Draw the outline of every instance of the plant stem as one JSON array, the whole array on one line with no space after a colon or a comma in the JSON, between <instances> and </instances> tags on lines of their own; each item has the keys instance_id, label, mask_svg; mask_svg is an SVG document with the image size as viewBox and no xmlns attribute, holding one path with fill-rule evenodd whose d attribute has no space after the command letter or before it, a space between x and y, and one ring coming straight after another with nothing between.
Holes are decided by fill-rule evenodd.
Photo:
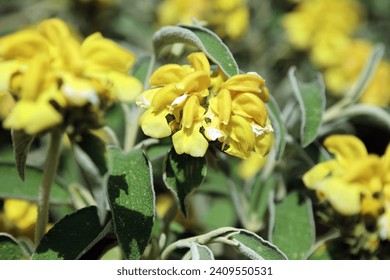
<instances>
[{"instance_id":1,"label":"plant stem","mask_svg":"<svg viewBox=\"0 0 390 280\"><path fill-rule=\"evenodd\" d=\"M125 116L126 119L125 124L125 132L124 147L124 151L127 152L131 150L134 147L136 140L138 132L139 126L138 122L140 117L143 112L142 108L135 107L131 108L126 104L122 104L122 106Z\"/></svg>"},{"instance_id":2,"label":"plant stem","mask_svg":"<svg viewBox=\"0 0 390 280\"><path fill-rule=\"evenodd\" d=\"M35 245L37 246L45 233L48 221L49 205L49 198L52 184L56 175L59 159L60 150L62 137L62 131L58 129L54 129L51 133L51 137L48 152L45 163L42 181L39 192L38 201L38 212L37 221L35 229Z\"/></svg>"}]
</instances>

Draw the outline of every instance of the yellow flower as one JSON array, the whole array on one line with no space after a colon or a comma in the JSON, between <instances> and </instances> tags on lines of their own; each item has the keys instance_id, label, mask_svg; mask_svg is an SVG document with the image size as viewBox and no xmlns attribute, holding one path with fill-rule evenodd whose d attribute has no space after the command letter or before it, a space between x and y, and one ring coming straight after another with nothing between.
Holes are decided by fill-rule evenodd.
<instances>
[{"instance_id":1,"label":"yellow flower","mask_svg":"<svg viewBox=\"0 0 390 280\"><path fill-rule=\"evenodd\" d=\"M317 36L321 36L325 32L328 34L336 33L334 34L342 33L347 35L352 33L357 27L361 20L362 14L362 10L357 1L351 0L312 0L310 1L303 1L291 12L285 15L282 22L287 34L288 39L293 46L299 49L308 49L312 47L317 39ZM327 39L332 40L333 36L332 36Z\"/></svg>"},{"instance_id":2,"label":"yellow flower","mask_svg":"<svg viewBox=\"0 0 390 280\"><path fill-rule=\"evenodd\" d=\"M88 121L87 127L94 128L102 126L101 111L116 101L131 101L142 91L142 84L133 77L127 75L135 60L133 54L97 33L91 35L81 42L71 33L67 25L59 19L50 19L41 22L36 28L24 30L11 34L0 39L0 68L1 72L0 85L0 115L5 119L3 124L5 128L23 130L27 133L33 135L41 133L59 125L65 126L69 125L78 126Z\"/></svg>"},{"instance_id":3,"label":"yellow flower","mask_svg":"<svg viewBox=\"0 0 390 280\"><path fill-rule=\"evenodd\" d=\"M225 38L237 39L243 36L248 28L249 20L249 11L245 0L200 0L196 1L184 0L166 0L160 4L157 10L158 19L158 23L160 26L169 25L174 25L180 23L191 24L193 18L207 22L210 28L214 29L219 36Z\"/></svg>"},{"instance_id":4,"label":"yellow flower","mask_svg":"<svg viewBox=\"0 0 390 280\"><path fill-rule=\"evenodd\" d=\"M387 227L386 220L387 211L390 211L390 143L383 157L372 154L368 154L364 145L357 137L346 135L336 135L326 138L324 145L328 151L335 155L335 159L320 163L307 172L303 177L303 181L308 188L315 190L320 201L327 201L339 214L347 216L354 215L369 216L377 219L379 228L384 226ZM388 235L388 230L383 229L386 233Z\"/></svg>"},{"instance_id":5,"label":"yellow flower","mask_svg":"<svg viewBox=\"0 0 390 280\"><path fill-rule=\"evenodd\" d=\"M146 109L140 120L140 125L146 135L156 138L166 137L173 134L172 139L175 150L179 154L185 153L195 157L201 157L205 155L210 142L218 143L224 152L242 158L248 158L253 151L263 157L268 153L273 141L273 130L268 118L267 110L264 103L269 102L269 94L264 81L257 73L251 73L238 75L228 78L218 69L211 74L209 61L204 53L192 53L187 57L191 64L182 66L175 64L170 64L162 66L153 73L150 79L150 83L153 87L140 95L137 99L137 104Z\"/></svg>"},{"instance_id":6,"label":"yellow flower","mask_svg":"<svg viewBox=\"0 0 390 280\"><path fill-rule=\"evenodd\" d=\"M3 210L0 214L0 231L6 232L11 234L17 237L20 236L26 236L32 240L34 235L34 227L36 222L37 214L37 205L33 203L24 200L14 199L6 199L3 206Z\"/></svg>"}]
</instances>

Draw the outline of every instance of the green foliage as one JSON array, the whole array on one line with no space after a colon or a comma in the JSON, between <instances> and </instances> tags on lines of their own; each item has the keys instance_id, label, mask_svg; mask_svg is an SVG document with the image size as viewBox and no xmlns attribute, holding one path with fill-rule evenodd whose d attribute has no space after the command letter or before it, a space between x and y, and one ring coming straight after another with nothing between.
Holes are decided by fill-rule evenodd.
<instances>
[{"instance_id":1,"label":"green foliage","mask_svg":"<svg viewBox=\"0 0 390 280\"><path fill-rule=\"evenodd\" d=\"M14 154L16 166L19 175L22 180L26 179L25 178L25 167L28 153L31 145L34 139L34 137L23 132L24 131L12 130L11 132L13 145L14 147Z\"/></svg>"},{"instance_id":2,"label":"green foliage","mask_svg":"<svg viewBox=\"0 0 390 280\"><path fill-rule=\"evenodd\" d=\"M26 254L19 244L18 243L12 236L5 233L0 233L0 260L18 260L25 259L27 258Z\"/></svg>"},{"instance_id":3,"label":"green foliage","mask_svg":"<svg viewBox=\"0 0 390 280\"><path fill-rule=\"evenodd\" d=\"M111 165L108 180L108 196L113 218L114 229L120 245L127 259L139 259L147 246L151 233L154 221L154 211L155 197L153 187L150 163L141 149L136 149L128 153L124 153L118 149L112 148L110 151L110 159Z\"/></svg>"},{"instance_id":4,"label":"green foliage","mask_svg":"<svg viewBox=\"0 0 390 280\"><path fill-rule=\"evenodd\" d=\"M25 182L21 180L15 169L15 165L10 163L0 163L0 179L1 183L0 194L0 198L15 198L27 200L32 201L37 201L38 197L38 192L42 175L42 171L34 167L26 166L24 173L26 178ZM56 204L71 204L71 198L69 193L63 182L59 178L53 183L52 187L50 199L51 203Z\"/></svg>"},{"instance_id":5,"label":"green foliage","mask_svg":"<svg viewBox=\"0 0 390 280\"><path fill-rule=\"evenodd\" d=\"M156 55L166 46L175 43L184 43L197 48L206 54L210 60L220 67L223 72L228 76L238 75L239 71L237 64L232 55L229 49L216 34L207 29L200 26L180 25L182 26L167 26L162 28L157 32L155 34L153 38L153 44Z\"/></svg>"},{"instance_id":6,"label":"green foliage","mask_svg":"<svg viewBox=\"0 0 390 280\"><path fill-rule=\"evenodd\" d=\"M197 158L184 154L179 156L173 148L172 148L167 155L164 165L164 173L163 178L166 185L173 195L181 210L186 215L188 215L188 200L189 196L203 181L207 172L206 159L203 157Z\"/></svg>"},{"instance_id":7,"label":"green foliage","mask_svg":"<svg viewBox=\"0 0 390 280\"><path fill-rule=\"evenodd\" d=\"M302 197L296 192L285 197L281 203L276 204L274 225L272 235L272 242L280 248L287 255L289 259L304 259L307 253L314 243L315 235L315 229L312 210L310 201L306 198Z\"/></svg>"},{"instance_id":8,"label":"green foliage","mask_svg":"<svg viewBox=\"0 0 390 280\"><path fill-rule=\"evenodd\" d=\"M107 235L112 230L110 215L107 215L106 219L102 225L99 220L96 207L93 206L84 208L76 212L66 216L54 225L42 239L32 256L32 259L37 260L70 260L79 259L99 241Z\"/></svg>"},{"instance_id":9,"label":"green foliage","mask_svg":"<svg viewBox=\"0 0 390 280\"><path fill-rule=\"evenodd\" d=\"M308 83L298 83L298 82L295 76L295 68L291 68L289 72L289 77L292 85L293 91L300 107L301 115L300 136L301 144L304 148L315 140L321 126L323 113L324 112L326 103L325 90L324 86L321 80Z\"/></svg>"}]
</instances>

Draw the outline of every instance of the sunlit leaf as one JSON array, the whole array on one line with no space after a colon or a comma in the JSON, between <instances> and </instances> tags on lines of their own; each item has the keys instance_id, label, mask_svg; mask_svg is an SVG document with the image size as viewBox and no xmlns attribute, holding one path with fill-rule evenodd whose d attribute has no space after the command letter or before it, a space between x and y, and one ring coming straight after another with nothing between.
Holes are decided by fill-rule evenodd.
<instances>
[{"instance_id":1,"label":"sunlit leaf","mask_svg":"<svg viewBox=\"0 0 390 280\"><path fill-rule=\"evenodd\" d=\"M258 260L282 260L287 259L286 255L277 247L254 233L246 230L241 229L238 233L231 235L230 239L238 243L237 248L242 254L251 259Z\"/></svg>"},{"instance_id":2,"label":"sunlit leaf","mask_svg":"<svg viewBox=\"0 0 390 280\"><path fill-rule=\"evenodd\" d=\"M128 153L125 153L113 147L110 151L111 170L108 180L108 193L109 201L113 217L114 227L117 238L126 258L131 259L139 259L142 255L147 245L151 235L154 219L155 198L150 164L144 153L141 149L135 149Z\"/></svg>"},{"instance_id":3,"label":"sunlit leaf","mask_svg":"<svg viewBox=\"0 0 390 280\"><path fill-rule=\"evenodd\" d=\"M315 231L314 220L310 201L307 198L301 197L296 191L286 196L281 203L276 204L275 214L275 218L272 237L272 242L282 250L286 254L289 259L303 259L314 243L315 237Z\"/></svg>"},{"instance_id":4,"label":"sunlit leaf","mask_svg":"<svg viewBox=\"0 0 390 280\"><path fill-rule=\"evenodd\" d=\"M27 259L26 253L24 251L18 243L11 235L4 233L0 233L0 260L16 260Z\"/></svg>"},{"instance_id":5,"label":"sunlit leaf","mask_svg":"<svg viewBox=\"0 0 390 280\"><path fill-rule=\"evenodd\" d=\"M155 33L153 40L153 44L156 55L166 46L176 43L183 43L197 48L206 54L208 58L221 68L222 71L228 76L238 75L239 71L237 64L234 59L233 56L228 48L216 34L205 28L200 26L184 25L179 26L165 26Z\"/></svg>"},{"instance_id":6,"label":"sunlit leaf","mask_svg":"<svg viewBox=\"0 0 390 280\"><path fill-rule=\"evenodd\" d=\"M326 103L325 90L322 79L308 83L298 82L295 76L295 72L296 68L292 67L289 71L289 76L292 86L295 97L297 100L300 108L301 114L301 118L300 135L301 145L305 147L312 143L316 138L322 123L322 118L325 108Z\"/></svg>"}]
</instances>

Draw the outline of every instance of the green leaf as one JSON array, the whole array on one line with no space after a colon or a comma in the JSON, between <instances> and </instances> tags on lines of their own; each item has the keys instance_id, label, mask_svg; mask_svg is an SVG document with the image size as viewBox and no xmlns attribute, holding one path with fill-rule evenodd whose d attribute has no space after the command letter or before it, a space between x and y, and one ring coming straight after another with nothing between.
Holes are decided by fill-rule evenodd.
<instances>
[{"instance_id":1,"label":"green leaf","mask_svg":"<svg viewBox=\"0 0 390 280\"><path fill-rule=\"evenodd\" d=\"M300 135L301 145L305 147L312 143L316 138L322 123L322 118L326 103L325 88L322 79L318 77L318 81L314 81L309 83L298 83L298 82L295 76L296 67L291 67L288 74L293 90L295 97L297 100L300 108L301 114L301 118Z\"/></svg>"},{"instance_id":2,"label":"green leaf","mask_svg":"<svg viewBox=\"0 0 390 280\"><path fill-rule=\"evenodd\" d=\"M315 227L311 204L309 199L300 197L298 193L294 192L285 197L281 203L276 204L275 215L275 223L273 228L272 241L278 247L287 255L289 259L304 259L307 253L314 243L315 237Z\"/></svg>"},{"instance_id":3,"label":"green leaf","mask_svg":"<svg viewBox=\"0 0 390 280\"><path fill-rule=\"evenodd\" d=\"M110 206L112 212L115 231L120 245L127 259L139 259L142 255L147 245L151 235L154 219L154 214L155 196L153 188L151 168L150 164L144 152L140 149L135 149L128 153L124 153L118 149L114 148L109 150L110 156L110 174L108 180L108 194Z\"/></svg>"},{"instance_id":4,"label":"green leaf","mask_svg":"<svg viewBox=\"0 0 390 280\"><path fill-rule=\"evenodd\" d=\"M251 259L258 260L283 260L287 259L286 255L277 247L254 233L243 229L239 229L241 230L237 233L231 235L230 239L238 243L237 244L236 248L244 255Z\"/></svg>"},{"instance_id":5,"label":"green leaf","mask_svg":"<svg viewBox=\"0 0 390 280\"><path fill-rule=\"evenodd\" d=\"M7 198L15 198L27 200L37 202L38 197L39 187L41 183L42 175L43 177L42 171L34 167L27 166L25 169L26 181L21 181L13 163L0 163L0 179L1 183L0 194L0 198L6 199ZM65 185L57 178L52 185L50 197L50 204L71 204L71 198L69 193L66 189Z\"/></svg>"},{"instance_id":6,"label":"green leaf","mask_svg":"<svg viewBox=\"0 0 390 280\"><path fill-rule=\"evenodd\" d=\"M85 133L81 135L80 140L76 142L79 147L85 152L92 161L97 168L99 172L102 176L106 174L108 170L106 162L107 162L106 157L107 152L106 145L100 138L90 133Z\"/></svg>"},{"instance_id":7,"label":"green leaf","mask_svg":"<svg viewBox=\"0 0 390 280\"><path fill-rule=\"evenodd\" d=\"M191 259L194 260L214 260L214 256L212 252L207 246L203 245L201 245L195 242L191 242L190 245Z\"/></svg>"},{"instance_id":8,"label":"green leaf","mask_svg":"<svg viewBox=\"0 0 390 280\"><path fill-rule=\"evenodd\" d=\"M108 176L105 156L106 150L104 143L95 136L86 134L82 136L85 137L83 141L72 143L72 149L74 157L96 202L101 223L103 222L107 213L106 184L107 176ZM80 142L82 146L78 146ZM88 144L90 139L90 146Z\"/></svg>"},{"instance_id":9,"label":"green leaf","mask_svg":"<svg viewBox=\"0 0 390 280\"><path fill-rule=\"evenodd\" d=\"M370 124L380 125L389 130L390 130L390 112L384 109L377 106L365 104L355 104L341 110L338 117L354 118L361 117L365 118L365 120L370 121Z\"/></svg>"},{"instance_id":10,"label":"green leaf","mask_svg":"<svg viewBox=\"0 0 390 280\"><path fill-rule=\"evenodd\" d=\"M370 82L375 73L378 66L384 54L385 49L383 45L379 44L374 47L371 55L363 69L361 73L357 82L351 90L346 94L345 99L351 100L353 102L357 102L363 94Z\"/></svg>"},{"instance_id":11,"label":"green leaf","mask_svg":"<svg viewBox=\"0 0 390 280\"><path fill-rule=\"evenodd\" d=\"M96 206L91 206L86 208L81 209L76 212L66 216L54 225L42 239L32 257L35 260L73 260L78 259L90 249L99 241L109 233L112 228L110 215L107 215L106 219L103 224L100 223Z\"/></svg>"},{"instance_id":12,"label":"green leaf","mask_svg":"<svg viewBox=\"0 0 390 280\"><path fill-rule=\"evenodd\" d=\"M188 216L188 198L203 181L207 172L206 157L195 157L185 154L179 155L172 147L165 160L163 169L164 169L163 179L167 187L171 192L184 215Z\"/></svg>"},{"instance_id":13,"label":"green leaf","mask_svg":"<svg viewBox=\"0 0 390 280\"><path fill-rule=\"evenodd\" d=\"M136 64L133 68L133 72L132 75L139 80L144 84L145 88L148 83L148 77L150 76L151 68L152 68L151 65L154 65L153 60L151 56L146 56L139 58Z\"/></svg>"},{"instance_id":14,"label":"green leaf","mask_svg":"<svg viewBox=\"0 0 390 280\"><path fill-rule=\"evenodd\" d=\"M269 116L271 120L272 125L274 129L275 136L276 158L279 159L283 156L286 144L286 130L285 126L281 117L282 114L276 101L271 95L270 97L270 101L267 105Z\"/></svg>"},{"instance_id":15,"label":"green leaf","mask_svg":"<svg viewBox=\"0 0 390 280\"><path fill-rule=\"evenodd\" d=\"M11 130L11 133L14 150L14 154L16 165L17 170L20 177L23 181L25 178L25 169L27 157L32 141L33 143L34 137L32 136L27 134L22 131L18 130Z\"/></svg>"},{"instance_id":16,"label":"green leaf","mask_svg":"<svg viewBox=\"0 0 390 280\"><path fill-rule=\"evenodd\" d=\"M0 260L18 260L27 259L27 257L24 251L19 245L17 241L10 235L5 233L0 233Z\"/></svg>"},{"instance_id":17,"label":"green leaf","mask_svg":"<svg viewBox=\"0 0 390 280\"><path fill-rule=\"evenodd\" d=\"M239 69L235 60L234 59L232 54L228 48L216 34L205 28L200 26L183 25L179 26L167 26L162 28L156 32L153 38L153 45L156 55L166 46L176 43L183 43L197 48L201 51L205 53L210 60L220 67L223 72L229 77L239 73Z\"/></svg>"},{"instance_id":18,"label":"green leaf","mask_svg":"<svg viewBox=\"0 0 390 280\"><path fill-rule=\"evenodd\" d=\"M268 207L270 192L276 188L277 181L275 173L264 182L262 175L258 176L251 190L249 199L249 203L248 224L252 226L249 229L248 225L246 228L256 232L260 230L264 227L264 217Z\"/></svg>"}]
</instances>

